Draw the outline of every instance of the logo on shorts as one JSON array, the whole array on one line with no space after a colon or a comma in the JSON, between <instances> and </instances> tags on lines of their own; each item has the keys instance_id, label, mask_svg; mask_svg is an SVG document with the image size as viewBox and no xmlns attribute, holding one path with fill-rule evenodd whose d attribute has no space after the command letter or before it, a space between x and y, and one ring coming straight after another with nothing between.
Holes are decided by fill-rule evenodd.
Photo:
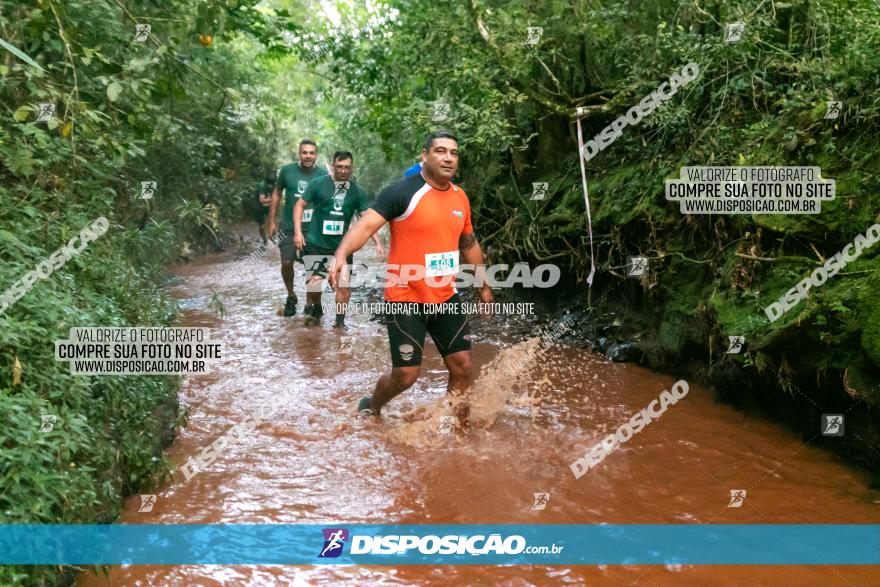
<instances>
[{"instance_id":1,"label":"logo on shorts","mask_svg":"<svg viewBox=\"0 0 880 587\"><path fill-rule=\"evenodd\" d=\"M349 539L349 530L340 528L326 528L322 530L324 538L323 548L317 557L322 558L334 558L338 557L342 554L345 541Z\"/></svg>"},{"instance_id":2,"label":"logo on shorts","mask_svg":"<svg viewBox=\"0 0 880 587\"><path fill-rule=\"evenodd\" d=\"M408 361L412 359L414 351L414 346L407 344L403 344L398 347L401 357L404 361Z\"/></svg>"}]
</instances>

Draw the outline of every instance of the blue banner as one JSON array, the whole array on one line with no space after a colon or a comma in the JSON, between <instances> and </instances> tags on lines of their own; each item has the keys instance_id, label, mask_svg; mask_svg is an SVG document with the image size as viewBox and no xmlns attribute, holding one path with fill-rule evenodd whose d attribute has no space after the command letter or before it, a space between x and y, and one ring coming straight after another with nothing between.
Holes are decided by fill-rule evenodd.
<instances>
[{"instance_id":1,"label":"blue banner","mask_svg":"<svg viewBox=\"0 0 880 587\"><path fill-rule=\"evenodd\" d=\"M307 525L268 524L262 525L116 525L0 525L0 564L168 564L360 564L383 565L422 564L530 564L562 565L633 564L673 564L694 565L717 564L799 565L880 564L880 524L805 525L669 525L657 524L615 525Z\"/></svg>"}]
</instances>

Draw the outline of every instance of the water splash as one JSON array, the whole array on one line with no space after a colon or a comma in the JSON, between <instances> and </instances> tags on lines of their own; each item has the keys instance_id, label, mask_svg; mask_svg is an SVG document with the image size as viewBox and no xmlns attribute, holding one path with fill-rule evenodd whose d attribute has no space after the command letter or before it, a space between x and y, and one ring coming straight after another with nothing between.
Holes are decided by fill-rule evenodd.
<instances>
[{"instance_id":1,"label":"water splash","mask_svg":"<svg viewBox=\"0 0 880 587\"><path fill-rule=\"evenodd\" d=\"M423 447L453 441L462 437L463 433L489 429L509 405L529 408L532 420L538 415L542 398L539 390L541 385L552 385L546 375L536 382L532 376L540 367L545 349L541 347L541 341L536 337L504 349L494 358L482 367L479 375L465 399L447 395L430 404L424 404L402 413L400 417L404 424L388 431L387 436L390 440L416 447ZM466 403L469 407L468 428L464 428L454 416L459 403ZM453 431L448 432L450 418L454 420Z\"/></svg>"}]
</instances>

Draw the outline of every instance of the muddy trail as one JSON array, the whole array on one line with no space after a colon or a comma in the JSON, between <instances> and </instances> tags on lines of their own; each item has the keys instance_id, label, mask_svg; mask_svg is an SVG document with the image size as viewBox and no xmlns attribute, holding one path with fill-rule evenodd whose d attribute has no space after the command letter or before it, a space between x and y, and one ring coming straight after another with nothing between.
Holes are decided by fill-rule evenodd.
<instances>
[{"instance_id":1,"label":"muddy trail","mask_svg":"<svg viewBox=\"0 0 880 587\"><path fill-rule=\"evenodd\" d=\"M332 330L333 315L325 315L321 327L303 327L303 268L297 265L298 316L285 319L278 314L284 298L276 249L250 267L241 268L242 253L213 255L176 267L169 287L182 309L181 325L207 327L224 346L223 357L210 374L185 378L179 397L191 416L167 454L178 466L261 408L278 408L245 437L233 441L208 468L186 481L180 476L157 492L152 512L139 512L139 495L128 499L120 524L200 524L267 523L339 525L361 523L499 524L695 523L736 524L876 523L880 516L880 495L868 488L868 476L774 423L758 420L715 402L710 391L692 382L687 396L580 479L575 479L568 465L676 382L676 377L654 373L635 365L614 363L589 351L555 344L537 353L537 340L514 335L502 316L474 324L474 363L482 372L473 392L475 427L468 433L444 434L446 371L434 345L427 342L421 380L386 408L380 421L355 416L354 407L360 397L368 394L390 361L384 327L366 315L349 316L349 331ZM880 585L880 569L864 566L489 566L115 566L105 578L83 571L79 586L133 585L766 585ZM212 310L210 284L223 279L223 314ZM353 292L352 302L380 301L381 291L365 287ZM748 490L739 507L729 507L731 490ZM535 509L535 493L550 493L544 509ZM366 264L377 263L369 246L358 255ZM505 363L522 365L512 381Z\"/></svg>"}]
</instances>

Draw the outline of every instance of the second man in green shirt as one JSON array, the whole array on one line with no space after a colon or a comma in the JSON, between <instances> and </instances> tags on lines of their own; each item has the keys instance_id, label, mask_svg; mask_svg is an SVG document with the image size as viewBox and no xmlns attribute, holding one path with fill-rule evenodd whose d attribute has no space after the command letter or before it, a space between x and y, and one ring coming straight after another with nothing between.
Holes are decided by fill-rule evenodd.
<instances>
[{"instance_id":1,"label":"second man in green shirt","mask_svg":"<svg viewBox=\"0 0 880 587\"><path fill-rule=\"evenodd\" d=\"M348 229L355 212L360 214L367 210L369 202L365 191L351 179L353 168L353 156L350 152L338 151L334 155L331 167L332 175L320 177L311 181L300 199L296 203L293 210L294 232L294 243L297 249L302 250L307 282L307 299L304 311L307 325L317 324L322 314L321 299L323 280L327 275L330 261ZM344 309L350 298L350 288L339 285L336 291L336 327L344 327ZM302 229L302 213L308 205L312 208L312 217L305 235ZM378 236L372 235L380 259L384 256L384 250ZM352 257L348 258L348 266L352 267Z\"/></svg>"}]
</instances>

